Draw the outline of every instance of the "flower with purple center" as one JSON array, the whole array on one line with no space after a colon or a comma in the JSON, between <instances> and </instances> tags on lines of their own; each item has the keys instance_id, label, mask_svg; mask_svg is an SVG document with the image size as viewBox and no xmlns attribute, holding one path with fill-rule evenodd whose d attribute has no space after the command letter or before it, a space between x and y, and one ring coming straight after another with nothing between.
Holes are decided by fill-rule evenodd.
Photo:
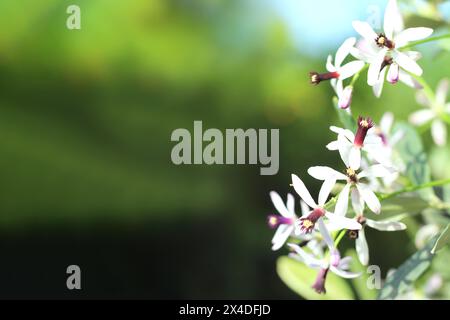
<instances>
[{"instance_id":1,"label":"flower with purple center","mask_svg":"<svg viewBox=\"0 0 450 320\"><path fill-rule=\"evenodd\" d=\"M277 228L277 229L272 240L272 250L276 251L280 249L284 244L289 237L293 233L295 226L295 222L297 218L295 213L295 209L294 198L292 194L288 194L286 205L283 201L279 194L273 191L270 194L271 199L275 207L280 215L268 215L268 226L274 229Z\"/></svg>"}]
</instances>

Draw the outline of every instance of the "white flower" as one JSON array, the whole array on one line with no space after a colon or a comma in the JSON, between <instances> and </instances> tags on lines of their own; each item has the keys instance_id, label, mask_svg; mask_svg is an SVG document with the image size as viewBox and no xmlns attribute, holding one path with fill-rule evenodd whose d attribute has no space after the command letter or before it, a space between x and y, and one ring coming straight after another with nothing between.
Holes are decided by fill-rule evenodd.
<instances>
[{"instance_id":1,"label":"white flower","mask_svg":"<svg viewBox=\"0 0 450 320\"><path fill-rule=\"evenodd\" d=\"M446 145L447 139L447 130L445 122L441 119L445 118L450 119L450 103L446 103L447 95L449 88L449 79L442 79L440 82L436 91L435 99L431 101L427 98L423 92L417 92L417 102L427 108L414 112L409 119L411 123L417 126L423 125L432 121L431 129L431 133L434 141L438 146L442 146Z\"/></svg>"},{"instance_id":2,"label":"white flower","mask_svg":"<svg viewBox=\"0 0 450 320\"><path fill-rule=\"evenodd\" d=\"M422 86L408 73L400 68L398 64L393 61L390 57L386 56L382 64L380 74L376 82L372 84L372 87L374 95L379 98L381 96L385 80L392 84L396 84L399 81L414 89L422 89ZM356 58L370 64L375 63L378 58L377 56L379 49L371 40L370 44L366 39L362 39L355 48L352 49L351 54ZM404 53L406 55L415 61L419 60L421 56L420 52L408 51Z\"/></svg>"},{"instance_id":3,"label":"white flower","mask_svg":"<svg viewBox=\"0 0 450 320\"><path fill-rule=\"evenodd\" d=\"M343 82L339 80L336 84L335 91L337 95L338 99L338 104L339 108L343 109L347 109L350 107L352 100L353 90L353 86L350 85L343 88Z\"/></svg>"},{"instance_id":4,"label":"white flower","mask_svg":"<svg viewBox=\"0 0 450 320\"><path fill-rule=\"evenodd\" d=\"M366 40L378 46L375 57L370 63L368 74L368 84L373 87L378 81L380 77L380 72L386 64L391 65L395 64L395 68L391 68L392 72L389 78L394 79L398 77L398 66L403 69L416 75L421 76L423 72L421 67L408 55L399 50L410 42L420 40L428 37L433 33L433 29L420 27L418 28L410 28L400 31L400 27L403 23L401 15L399 13L397 2L396 0L389 0L385 13L384 20L384 33L376 33L367 22L359 21L353 21L353 28Z\"/></svg>"},{"instance_id":5,"label":"white flower","mask_svg":"<svg viewBox=\"0 0 450 320\"><path fill-rule=\"evenodd\" d=\"M270 215L268 218L268 223L271 228L275 228L278 227L272 240L272 250L275 251L280 249L284 244L289 237L293 233L295 226L295 222L297 218L295 211L294 197L288 193L286 206L277 192L271 191L270 194L271 199L275 207L281 216L275 215Z\"/></svg>"},{"instance_id":6,"label":"white flower","mask_svg":"<svg viewBox=\"0 0 450 320\"><path fill-rule=\"evenodd\" d=\"M342 65L345 59L349 54L356 42L356 38L350 38L345 41L337 51L333 65L333 59L331 55L329 55L327 60L326 67L328 73L320 74L316 72L310 72L311 83L316 85L323 81L330 80L333 88L336 88L337 83L342 81L352 76L361 70L364 66L364 62L360 61L353 61L348 63L343 66Z\"/></svg>"},{"instance_id":7,"label":"white flower","mask_svg":"<svg viewBox=\"0 0 450 320\"><path fill-rule=\"evenodd\" d=\"M404 230L407 228L405 224L397 221L387 221L389 220L377 221L368 219L360 215L357 219L363 226L362 230L356 231L350 231L350 237L355 239L355 245L357 254L360 261L362 265L368 265L369 259L369 250L364 230L366 226L381 231L399 231Z\"/></svg>"},{"instance_id":8,"label":"white flower","mask_svg":"<svg viewBox=\"0 0 450 320\"><path fill-rule=\"evenodd\" d=\"M362 226L355 220L346 218L341 215L337 215L330 212L325 209L324 206L334 185L334 181L327 181L323 184L319 193L319 199L318 204L314 201L309 192L300 178L293 174L292 177L292 183L295 190L306 204L313 210L301 217L298 221L298 226L302 233L312 233L317 223L318 225L323 237L327 236L321 232L327 228L319 226L324 225L323 218L326 217L333 225L337 225L339 229L360 230Z\"/></svg>"},{"instance_id":9,"label":"white flower","mask_svg":"<svg viewBox=\"0 0 450 320\"><path fill-rule=\"evenodd\" d=\"M362 215L366 204L372 212L379 214L381 210L381 206L380 202L375 194L367 183L361 182L361 179L369 177L384 177L391 174L391 171L382 165L378 164L370 167L357 174L355 170L351 168L346 169L346 175L328 167L318 166L309 168L308 173L316 179L324 181L324 185L334 184L338 180L343 180L347 182L338 197L335 209L335 215L345 216L348 209L348 201L351 190L352 205L356 215Z\"/></svg>"},{"instance_id":10,"label":"white flower","mask_svg":"<svg viewBox=\"0 0 450 320\"><path fill-rule=\"evenodd\" d=\"M347 129L344 129L332 126L330 130L338 134L338 139L328 144L327 147L330 150L338 150L342 159L346 166L356 170L360 169L361 163L361 151L365 151L380 163L385 163L386 161L385 155L380 152L382 145L381 138L375 134L374 130L370 130L374 127L373 121L369 118L358 117L358 128L356 134Z\"/></svg>"},{"instance_id":11,"label":"white flower","mask_svg":"<svg viewBox=\"0 0 450 320\"><path fill-rule=\"evenodd\" d=\"M303 263L311 268L319 270L317 277L312 287L317 293L326 293L325 284L328 272L330 271L343 278L351 279L359 277L362 273L355 273L348 271L352 258L350 257L341 258L339 251L337 250L331 237L327 230L325 229L326 236L324 238L330 253L327 257L321 256L316 256L309 253L304 250L299 246L294 244L287 244L295 251L289 255L289 256Z\"/></svg>"}]
</instances>

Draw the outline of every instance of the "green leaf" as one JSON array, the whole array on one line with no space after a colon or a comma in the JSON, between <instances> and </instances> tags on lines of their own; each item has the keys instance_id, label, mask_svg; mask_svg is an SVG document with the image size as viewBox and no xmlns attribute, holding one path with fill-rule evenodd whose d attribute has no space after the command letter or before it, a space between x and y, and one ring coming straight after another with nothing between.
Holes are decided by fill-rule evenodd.
<instances>
[{"instance_id":1,"label":"green leaf","mask_svg":"<svg viewBox=\"0 0 450 320\"><path fill-rule=\"evenodd\" d=\"M434 254L441 249L447 245L450 240L450 225L449 223L440 235L431 251L432 254Z\"/></svg>"},{"instance_id":2,"label":"green leaf","mask_svg":"<svg viewBox=\"0 0 450 320\"><path fill-rule=\"evenodd\" d=\"M338 104L338 100L336 96L333 99L333 104L336 111L338 115L340 121L344 127L345 128L350 130L353 132L355 132L357 128L357 125L355 120L352 116L348 111L348 110L341 109Z\"/></svg>"},{"instance_id":3,"label":"green leaf","mask_svg":"<svg viewBox=\"0 0 450 320\"><path fill-rule=\"evenodd\" d=\"M397 215L403 214L412 215L421 212L429 206L428 202L418 197L414 196L401 195L396 197L387 199L382 202L382 219L391 218Z\"/></svg>"},{"instance_id":4,"label":"green leaf","mask_svg":"<svg viewBox=\"0 0 450 320\"><path fill-rule=\"evenodd\" d=\"M277 273L286 285L295 292L304 298L310 300L350 300L354 299L354 295L347 281L330 272L327 274L326 287L327 293L321 295L316 293L311 287L315 280L317 274L317 270L312 269L301 263L291 258L284 256L277 259Z\"/></svg>"},{"instance_id":5,"label":"green leaf","mask_svg":"<svg viewBox=\"0 0 450 320\"><path fill-rule=\"evenodd\" d=\"M346 256L351 256L353 259L351 265L351 272L360 272L363 274L359 277L351 280L354 288L358 296L358 299L363 300L372 300L376 299L378 290L374 289L370 289L367 285L368 280L370 275L367 271L367 267L364 266L359 262L357 254L354 248L346 251Z\"/></svg>"},{"instance_id":6,"label":"green leaf","mask_svg":"<svg viewBox=\"0 0 450 320\"><path fill-rule=\"evenodd\" d=\"M434 238L423 248L414 254L405 262L391 275L387 278L385 283L379 294L378 299L383 300L389 300L398 298L414 285L414 282L419 279L422 274L428 269L434 256L431 251L437 238Z\"/></svg>"},{"instance_id":7,"label":"green leaf","mask_svg":"<svg viewBox=\"0 0 450 320\"><path fill-rule=\"evenodd\" d=\"M430 182L430 168L428 164L427 156L420 137L415 128L406 123L398 123L394 129L394 133L400 130L403 132L403 137L395 146L401 157L406 167L406 174L412 185L421 185ZM418 191L418 192L423 198L428 199L435 197L432 188Z\"/></svg>"}]
</instances>

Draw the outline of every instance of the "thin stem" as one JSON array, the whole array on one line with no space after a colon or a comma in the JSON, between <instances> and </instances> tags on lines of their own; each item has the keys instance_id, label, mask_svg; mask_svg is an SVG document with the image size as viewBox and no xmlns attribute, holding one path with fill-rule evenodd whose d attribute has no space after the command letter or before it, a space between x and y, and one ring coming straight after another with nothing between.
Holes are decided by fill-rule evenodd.
<instances>
[{"instance_id":1,"label":"thin stem","mask_svg":"<svg viewBox=\"0 0 450 320\"><path fill-rule=\"evenodd\" d=\"M427 43L444 39L449 38L450 38L450 34L446 34L444 35L432 37L426 39L413 42L410 43L400 48L403 49L408 49L413 47L419 45Z\"/></svg>"},{"instance_id":2,"label":"thin stem","mask_svg":"<svg viewBox=\"0 0 450 320\"><path fill-rule=\"evenodd\" d=\"M430 182L425 184L407 187L401 190L385 195L383 195L379 197L381 201L389 199L402 194L416 191L429 188L450 184L450 179L444 179L446 180L441 180Z\"/></svg>"},{"instance_id":3,"label":"thin stem","mask_svg":"<svg viewBox=\"0 0 450 320\"><path fill-rule=\"evenodd\" d=\"M342 229L336 238L335 241L335 246L336 248L340 245L339 244L345 235L347 230L345 229L343 229L343 231Z\"/></svg>"},{"instance_id":4,"label":"thin stem","mask_svg":"<svg viewBox=\"0 0 450 320\"><path fill-rule=\"evenodd\" d=\"M369 68L369 64L365 64L363 68L353 76L352 80L350 84L350 86L354 86L354 85L359 78L361 73Z\"/></svg>"}]
</instances>

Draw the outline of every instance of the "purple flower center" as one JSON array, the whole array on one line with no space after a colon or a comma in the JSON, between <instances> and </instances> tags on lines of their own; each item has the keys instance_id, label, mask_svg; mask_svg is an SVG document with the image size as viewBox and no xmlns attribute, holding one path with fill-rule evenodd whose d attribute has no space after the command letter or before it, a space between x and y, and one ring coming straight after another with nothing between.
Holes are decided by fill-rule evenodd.
<instances>
[{"instance_id":1,"label":"purple flower center","mask_svg":"<svg viewBox=\"0 0 450 320\"><path fill-rule=\"evenodd\" d=\"M368 130L372 128L374 124L371 118L364 118L360 116L358 118L358 128L355 136L354 145L358 147L362 147L364 145L364 141L366 137Z\"/></svg>"},{"instance_id":2,"label":"purple flower center","mask_svg":"<svg viewBox=\"0 0 450 320\"><path fill-rule=\"evenodd\" d=\"M387 38L385 34L382 33L381 32L375 40L377 45L381 48L385 47L391 50L395 49L395 43L391 40Z\"/></svg>"},{"instance_id":3,"label":"purple flower center","mask_svg":"<svg viewBox=\"0 0 450 320\"><path fill-rule=\"evenodd\" d=\"M290 225L294 224L295 220L292 218L287 218L282 216L274 215L269 215L267 219L267 220L269 227L273 229L279 226L280 225Z\"/></svg>"},{"instance_id":4,"label":"purple flower center","mask_svg":"<svg viewBox=\"0 0 450 320\"><path fill-rule=\"evenodd\" d=\"M312 287L318 294L325 294L326 292L325 283L326 279L329 269L327 268L325 269L320 269L315 281Z\"/></svg>"},{"instance_id":5,"label":"purple flower center","mask_svg":"<svg viewBox=\"0 0 450 320\"><path fill-rule=\"evenodd\" d=\"M320 74L316 72L310 72L310 78L311 84L318 85L320 82L329 80L334 79L338 79L340 76L341 75L337 72L331 72Z\"/></svg>"},{"instance_id":6,"label":"purple flower center","mask_svg":"<svg viewBox=\"0 0 450 320\"><path fill-rule=\"evenodd\" d=\"M325 215L325 210L321 208L316 208L307 216L299 219L299 225L301 232L306 233L310 233L313 231L315 224L318 220L319 219Z\"/></svg>"}]
</instances>

